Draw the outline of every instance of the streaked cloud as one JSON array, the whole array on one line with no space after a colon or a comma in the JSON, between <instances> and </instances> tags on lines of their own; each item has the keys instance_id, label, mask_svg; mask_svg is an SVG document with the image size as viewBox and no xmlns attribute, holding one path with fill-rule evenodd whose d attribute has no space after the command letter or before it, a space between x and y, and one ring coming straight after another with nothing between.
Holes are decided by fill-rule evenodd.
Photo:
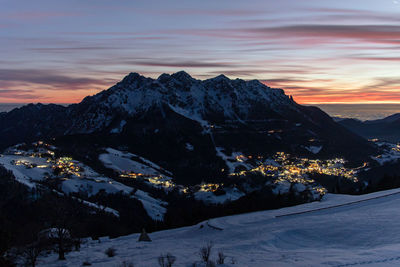
<instances>
[{"instance_id":1,"label":"streaked cloud","mask_svg":"<svg viewBox=\"0 0 400 267\"><path fill-rule=\"evenodd\" d=\"M393 44L400 45L400 26L396 25L313 25L293 25L280 27L270 28L247 29L247 31L270 35L271 34L280 37L286 37L290 38L297 37L318 38L315 40L328 38L334 41L347 40L359 40L371 43Z\"/></svg>"},{"instance_id":2,"label":"streaked cloud","mask_svg":"<svg viewBox=\"0 0 400 267\"><path fill-rule=\"evenodd\" d=\"M125 63L129 63L133 65L142 66L160 67L189 68L224 68L229 67L233 68L238 67L236 64L227 62L222 62L200 61L173 61L158 59L159 60L137 61L125 61Z\"/></svg>"},{"instance_id":3,"label":"streaked cloud","mask_svg":"<svg viewBox=\"0 0 400 267\"><path fill-rule=\"evenodd\" d=\"M33 1L9 1L0 11L0 59L0 100L20 101L35 101L35 97L44 101L77 102L85 96L107 88L130 72L135 71L151 77L184 69L196 78L208 78L223 73L232 78L259 79L272 87L282 87L299 102L332 102L399 101L400 84L396 78L400 56L400 21L398 6L389 1L385 3L373 0L335 1L293 1L289 0L275 1L252 0L248 2L240 1L162 1L158 0L129 2L121 0L109 1L59 1L43 0Z\"/></svg>"},{"instance_id":4,"label":"streaked cloud","mask_svg":"<svg viewBox=\"0 0 400 267\"><path fill-rule=\"evenodd\" d=\"M105 84L104 80L100 79L95 79L83 77L74 77L63 75L59 72L48 70L17 69L0 69L0 81L8 81L29 83L40 84L44 85L51 86L55 89L59 88L71 90L87 89L88 86L94 85Z\"/></svg>"},{"instance_id":5,"label":"streaked cloud","mask_svg":"<svg viewBox=\"0 0 400 267\"><path fill-rule=\"evenodd\" d=\"M33 90L19 89L3 89L1 90L0 91L0 99L4 99L19 100L30 100L39 98L43 99L43 96L38 94L37 92Z\"/></svg>"},{"instance_id":6,"label":"streaked cloud","mask_svg":"<svg viewBox=\"0 0 400 267\"><path fill-rule=\"evenodd\" d=\"M171 30L166 32L167 33L183 35L200 36L217 38L234 39L241 41L270 41L269 43L265 42L259 44L282 44L282 41L277 41L280 39L296 39L298 40L288 45L306 44L306 39L314 40L309 44L321 44L329 41L335 43L339 43L342 41L353 41L357 40L369 43L391 44L400 45L400 26L396 25L363 25L307 24L297 25L291 25L276 27L255 27L234 29L230 28L214 30L214 29Z\"/></svg>"}]
</instances>

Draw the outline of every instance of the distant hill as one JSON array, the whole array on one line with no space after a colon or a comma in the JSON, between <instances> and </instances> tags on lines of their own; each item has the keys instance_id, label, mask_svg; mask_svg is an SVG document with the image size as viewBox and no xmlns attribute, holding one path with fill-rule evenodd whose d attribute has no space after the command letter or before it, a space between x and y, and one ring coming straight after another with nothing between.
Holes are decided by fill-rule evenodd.
<instances>
[{"instance_id":1,"label":"distant hill","mask_svg":"<svg viewBox=\"0 0 400 267\"><path fill-rule=\"evenodd\" d=\"M356 119L344 119L337 122L342 125L351 131L365 138L369 139L376 138L384 140L391 142L400 142L400 113L397 113L382 119L376 120L361 121Z\"/></svg>"}]
</instances>

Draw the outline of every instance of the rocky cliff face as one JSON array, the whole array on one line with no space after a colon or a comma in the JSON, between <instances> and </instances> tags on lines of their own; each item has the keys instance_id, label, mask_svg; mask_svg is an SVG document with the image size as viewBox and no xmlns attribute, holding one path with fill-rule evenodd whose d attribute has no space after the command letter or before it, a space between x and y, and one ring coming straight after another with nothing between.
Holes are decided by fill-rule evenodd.
<instances>
[{"instance_id":1,"label":"rocky cliff face","mask_svg":"<svg viewBox=\"0 0 400 267\"><path fill-rule=\"evenodd\" d=\"M89 133L104 129L112 123L116 115L130 117L141 116L150 110L162 110L168 108L183 116L203 124L233 121L245 122L251 120L258 120L283 117L290 112L298 112L298 106L280 89L272 89L257 81L231 80L222 75L203 81L194 79L188 74L182 71L171 75L163 74L157 79L146 78L136 73L131 73L113 87L94 96L85 98L81 103L73 107L71 111L77 118L68 132L72 133L81 132Z\"/></svg>"}]
</instances>

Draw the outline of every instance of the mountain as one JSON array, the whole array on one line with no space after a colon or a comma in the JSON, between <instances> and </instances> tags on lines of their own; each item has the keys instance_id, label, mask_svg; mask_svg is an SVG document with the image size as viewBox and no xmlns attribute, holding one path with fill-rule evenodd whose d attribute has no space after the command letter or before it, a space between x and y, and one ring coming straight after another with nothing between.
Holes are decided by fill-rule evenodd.
<instances>
[{"instance_id":1,"label":"mountain","mask_svg":"<svg viewBox=\"0 0 400 267\"><path fill-rule=\"evenodd\" d=\"M76 115L85 114L70 128L68 132L93 132L111 126L116 114L129 117L138 117L150 111L158 111L162 113L170 110L182 116L205 125L224 123L228 121L234 121L241 123L254 120L277 119L294 112L298 112L297 108L281 89L270 89L257 81L231 80L222 75L205 81L199 81L182 71L172 75L164 74L155 80L141 76L136 73L132 73L127 76L119 83L109 89L94 96L84 99L75 110Z\"/></svg>"},{"instance_id":2,"label":"mountain","mask_svg":"<svg viewBox=\"0 0 400 267\"><path fill-rule=\"evenodd\" d=\"M302 156L324 158L343 157L353 162L358 163L376 152L376 148L368 142L335 122L325 113L318 108L299 105L281 89L271 88L256 80L248 81L237 79L232 80L223 75L205 80L195 79L185 72L181 71L171 75L163 74L156 79L143 77L137 73L131 73L115 85L93 96L86 97L81 103L68 106L31 104L0 115L0 146L4 148L16 143L52 138L58 146L86 161L97 161L98 155L92 152L101 147L121 147L131 152L145 157L174 173L177 181L184 183L197 183L203 180L215 180L226 176L229 162L225 159L234 153L240 153L256 157L266 157L280 151Z\"/></svg>"},{"instance_id":3,"label":"mountain","mask_svg":"<svg viewBox=\"0 0 400 267\"><path fill-rule=\"evenodd\" d=\"M397 114L394 114L382 119L366 121L366 123L392 123L396 122L399 123L400 121L400 113L395 113Z\"/></svg>"},{"instance_id":4,"label":"mountain","mask_svg":"<svg viewBox=\"0 0 400 267\"><path fill-rule=\"evenodd\" d=\"M382 119L374 120L362 121L354 119L345 119L338 122L340 124L355 133L368 139L372 139L376 138L384 140L391 142L400 142L400 113L397 113Z\"/></svg>"},{"instance_id":5,"label":"mountain","mask_svg":"<svg viewBox=\"0 0 400 267\"><path fill-rule=\"evenodd\" d=\"M69 118L65 116L67 109L66 107L60 105L50 104L46 105L40 104L27 104L29 105L14 109L8 113L4 112L0 113L0 148L4 148L16 143L30 141L34 141L44 137L57 136L63 133L63 129L69 126L70 121Z\"/></svg>"}]
</instances>

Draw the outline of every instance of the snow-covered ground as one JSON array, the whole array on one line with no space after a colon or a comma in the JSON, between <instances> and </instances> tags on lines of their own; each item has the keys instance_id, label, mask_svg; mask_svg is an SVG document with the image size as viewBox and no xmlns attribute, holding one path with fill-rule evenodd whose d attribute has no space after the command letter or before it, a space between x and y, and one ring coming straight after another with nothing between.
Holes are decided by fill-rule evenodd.
<instances>
[{"instance_id":1,"label":"snow-covered ground","mask_svg":"<svg viewBox=\"0 0 400 267\"><path fill-rule=\"evenodd\" d=\"M62 178L61 187L61 191L67 194L81 192L87 193L89 196L97 194L101 189L108 193L115 193L122 192L129 195L134 189L96 172L88 166L78 161L68 158L68 160L64 160L72 163L80 171L71 171L71 176ZM59 164L60 160L52 161L39 157L25 155L5 154L0 156L0 164L13 173L17 181L26 185L32 188L36 186L36 182L44 180L47 177L54 178L53 167ZM147 193L140 190L136 190L132 197L137 199L142 202L144 208L150 217L155 220L162 220L166 212L166 208L167 203L152 197ZM119 161L115 160L119 165L115 166L131 165L128 159L118 157ZM85 205L96 206L96 204L85 201ZM114 214L118 214L114 210L107 208L105 210L109 210ZM149 166L158 167L152 163L148 163ZM109 159L113 160L113 155L109 154ZM133 164L132 169L138 166ZM156 169L150 168L154 171Z\"/></svg>"},{"instance_id":2,"label":"snow-covered ground","mask_svg":"<svg viewBox=\"0 0 400 267\"><path fill-rule=\"evenodd\" d=\"M246 169L250 169L253 167L244 161L241 157L244 157L242 152L234 152L230 155L226 155L224 152L224 148L220 147L216 147L217 155L218 156L222 158L225 162L229 169L229 173L234 173L236 167L242 166L246 168Z\"/></svg>"},{"instance_id":3,"label":"snow-covered ground","mask_svg":"<svg viewBox=\"0 0 400 267\"><path fill-rule=\"evenodd\" d=\"M100 161L102 161L105 166L119 172L130 172L141 173L149 175L153 175L156 176L162 174L158 171L162 168L161 167L145 159L133 154L127 152L123 152L112 148L107 148L106 151L108 153L101 154L99 157ZM139 158L143 163L132 160L133 156Z\"/></svg>"},{"instance_id":4,"label":"snow-covered ground","mask_svg":"<svg viewBox=\"0 0 400 267\"><path fill-rule=\"evenodd\" d=\"M137 243L139 235L135 234L111 240L103 239L101 243L92 240L83 245L80 252L72 252L66 255L67 261L58 262L55 254L40 258L38 266L81 266L84 261L88 261L94 266L119 266L124 261L133 263L137 266L158 266L157 258L161 254L170 253L177 257L174 266L193 266L194 261L199 261L199 249L210 240L214 245L211 258L216 259L218 251L223 251L226 256L225 266L391 266L400 266L400 192L400 188L361 196L335 195L327 194L322 201L277 210L258 212L213 219L193 226L151 233L152 242ZM116 257L108 258L104 252L109 247L116 248ZM231 264L233 257L235 264Z\"/></svg>"},{"instance_id":5,"label":"snow-covered ground","mask_svg":"<svg viewBox=\"0 0 400 267\"><path fill-rule=\"evenodd\" d=\"M72 175L68 178L64 178L61 185L62 191L65 193L84 191L91 195L97 194L100 190L105 190L105 192L110 193L123 192L129 194L133 189L131 188L99 174L94 171L89 167L77 161L71 160L75 165L81 167L83 171L75 172L81 176ZM7 169L13 172L14 175L18 181L31 187L34 187L36 181L44 180L46 176L50 178L53 174L52 166L55 164L48 161L44 158L30 156L8 155L2 155L0 158L0 163ZM36 164L29 167L26 166L31 164ZM20 162L20 164L16 164L16 162Z\"/></svg>"},{"instance_id":6,"label":"snow-covered ground","mask_svg":"<svg viewBox=\"0 0 400 267\"><path fill-rule=\"evenodd\" d=\"M395 161L400 159L400 146L397 144L395 144L387 142L376 142L377 145L385 148L385 152L382 154L371 158L373 159L379 163L380 165L384 165L386 163Z\"/></svg>"},{"instance_id":7,"label":"snow-covered ground","mask_svg":"<svg viewBox=\"0 0 400 267\"><path fill-rule=\"evenodd\" d=\"M304 148L308 149L307 150L314 154L318 154L321 150L323 147L324 146L309 146Z\"/></svg>"},{"instance_id":8,"label":"snow-covered ground","mask_svg":"<svg viewBox=\"0 0 400 267\"><path fill-rule=\"evenodd\" d=\"M163 220L165 214L167 210L165 207L169 204L158 199L152 198L154 197L149 196L149 194L141 190L137 190L134 195L134 197L141 201L144 208L150 217L154 220L158 221Z\"/></svg>"},{"instance_id":9,"label":"snow-covered ground","mask_svg":"<svg viewBox=\"0 0 400 267\"><path fill-rule=\"evenodd\" d=\"M42 158L30 157L26 157L14 155L0 155L0 164L4 166L8 170L12 171L17 181L21 183L26 185L31 188L35 187L35 181L39 181L43 179L46 173L51 172L50 164L47 163L46 159ZM16 165L15 162L20 161L26 164L35 164L39 166L49 166L45 168L28 168L24 165Z\"/></svg>"},{"instance_id":10,"label":"snow-covered ground","mask_svg":"<svg viewBox=\"0 0 400 267\"><path fill-rule=\"evenodd\" d=\"M245 194L236 188L224 188L225 194L221 195L217 195L214 193L210 191L204 191L200 190L195 193L194 194L195 199L200 200L201 200L206 203L221 204L227 202L234 201L245 195Z\"/></svg>"},{"instance_id":11,"label":"snow-covered ground","mask_svg":"<svg viewBox=\"0 0 400 267\"><path fill-rule=\"evenodd\" d=\"M172 173L164 169L158 165L144 158L134 154L127 152L121 151L111 148L105 148L107 153L99 154L99 160L103 163L105 167L112 169L117 172L123 177L128 178L132 178L134 179L138 177L142 179L148 184L154 187L162 188L168 191L176 186L171 177Z\"/></svg>"}]
</instances>

